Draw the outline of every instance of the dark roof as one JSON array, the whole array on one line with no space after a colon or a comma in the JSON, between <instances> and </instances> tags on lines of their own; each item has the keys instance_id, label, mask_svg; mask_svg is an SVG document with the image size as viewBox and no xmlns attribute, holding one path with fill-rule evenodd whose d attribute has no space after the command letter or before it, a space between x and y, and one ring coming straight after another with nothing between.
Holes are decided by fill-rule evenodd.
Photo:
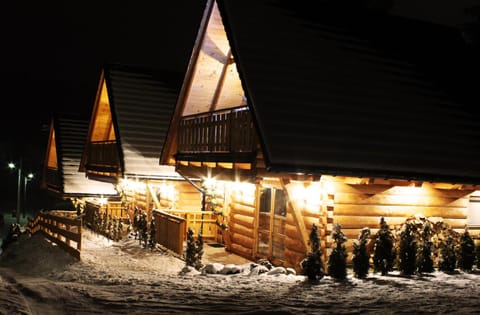
<instances>
[{"instance_id":1,"label":"dark roof","mask_svg":"<svg viewBox=\"0 0 480 315\"><path fill-rule=\"evenodd\" d=\"M79 172L79 167L84 147L88 129L88 121L77 117L71 116L64 115L53 117L54 121L53 126L55 134L58 167L60 172L62 187L62 194L64 197L77 196L87 196L116 195L117 193L112 184L94 181L87 179L84 172Z\"/></svg>"},{"instance_id":2,"label":"dark roof","mask_svg":"<svg viewBox=\"0 0 480 315\"><path fill-rule=\"evenodd\" d=\"M478 112L471 106L480 106L478 95L478 69L474 81L467 75L473 64L467 59L466 46L457 30L361 9L350 10L326 5L318 7L316 1L218 0L219 7L248 101L257 125L267 165L271 171L301 172L372 177L399 178L468 183L480 183L480 122Z\"/></svg>"},{"instance_id":3,"label":"dark roof","mask_svg":"<svg viewBox=\"0 0 480 315\"><path fill-rule=\"evenodd\" d=\"M104 68L105 78L109 95L110 104L123 164L124 175L130 175L152 177L180 177L171 166L159 165L159 157L164 144L183 78L183 74L176 72L147 69L131 66L115 64L106 64Z\"/></svg>"}]
</instances>

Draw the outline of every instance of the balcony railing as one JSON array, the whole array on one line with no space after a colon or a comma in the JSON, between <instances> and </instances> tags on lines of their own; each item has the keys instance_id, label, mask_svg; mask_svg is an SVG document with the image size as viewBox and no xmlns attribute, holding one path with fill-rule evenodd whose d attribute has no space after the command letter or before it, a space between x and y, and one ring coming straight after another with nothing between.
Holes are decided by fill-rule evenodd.
<instances>
[{"instance_id":1,"label":"balcony railing","mask_svg":"<svg viewBox=\"0 0 480 315\"><path fill-rule=\"evenodd\" d=\"M252 121L251 115L247 107L239 107L230 109L182 117L180 124L177 147L179 153L249 153L253 152L256 146L256 136Z\"/></svg>"},{"instance_id":2,"label":"balcony railing","mask_svg":"<svg viewBox=\"0 0 480 315\"><path fill-rule=\"evenodd\" d=\"M116 168L119 167L119 159L117 147L117 142L109 140L110 141L100 141L90 142L89 145L87 165L87 169L93 166L100 167Z\"/></svg>"}]
</instances>

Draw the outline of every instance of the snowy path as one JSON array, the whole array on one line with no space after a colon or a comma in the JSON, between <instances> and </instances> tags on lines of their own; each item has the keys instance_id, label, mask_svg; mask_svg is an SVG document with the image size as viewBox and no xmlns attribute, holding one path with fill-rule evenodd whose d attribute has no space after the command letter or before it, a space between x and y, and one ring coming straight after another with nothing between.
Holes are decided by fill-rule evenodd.
<instances>
[{"instance_id":1,"label":"snowy path","mask_svg":"<svg viewBox=\"0 0 480 315\"><path fill-rule=\"evenodd\" d=\"M59 249L39 237L16 243L15 253L0 257L0 314L225 314L359 314L480 314L480 272L470 274L461 272L450 275L439 272L423 276L401 277L396 273L386 276L372 273L366 281L349 277L348 281L340 283L326 277L315 285L305 282L304 276L284 275L205 275L179 274L185 262L167 253L142 249L132 240L116 243L110 242L91 235L91 239L86 240L81 262L74 261Z\"/></svg>"}]
</instances>

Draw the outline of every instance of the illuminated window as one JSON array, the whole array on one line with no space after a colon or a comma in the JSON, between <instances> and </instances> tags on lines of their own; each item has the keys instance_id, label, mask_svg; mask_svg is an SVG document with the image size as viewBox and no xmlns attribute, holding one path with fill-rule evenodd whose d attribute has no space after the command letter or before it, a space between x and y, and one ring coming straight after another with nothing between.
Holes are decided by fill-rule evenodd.
<instances>
[{"instance_id":1,"label":"illuminated window","mask_svg":"<svg viewBox=\"0 0 480 315\"><path fill-rule=\"evenodd\" d=\"M478 196L471 196L468 208L468 224L469 226L478 227L480 228L480 195Z\"/></svg>"}]
</instances>

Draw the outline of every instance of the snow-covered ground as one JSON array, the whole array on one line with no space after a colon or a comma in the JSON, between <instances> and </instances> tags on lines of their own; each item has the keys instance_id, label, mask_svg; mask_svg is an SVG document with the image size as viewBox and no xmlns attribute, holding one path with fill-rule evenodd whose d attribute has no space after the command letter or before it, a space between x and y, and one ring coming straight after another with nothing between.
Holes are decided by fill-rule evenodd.
<instances>
[{"instance_id":1,"label":"snow-covered ground","mask_svg":"<svg viewBox=\"0 0 480 315\"><path fill-rule=\"evenodd\" d=\"M317 284L308 283L304 276L283 274L269 275L265 273L258 275L250 274L250 262L233 255L228 256L211 253L204 256L203 263L234 263L235 267L243 269L243 273L230 275L222 274L200 274L182 272L185 265L183 260L158 248L152 251L140 247L134 239L113 242L86 229L82 241L82 259L78 262L38 233L32 237L25 234L16 242L12 243L0 257L0 314L221 314L409 314L480 314L480 272L447 274L439 272L402 278L396 271L386 276L371 273L367 279L361 280L349 276L346 282L337 282L327 276Z\"/></svg>"}]
</instances>

